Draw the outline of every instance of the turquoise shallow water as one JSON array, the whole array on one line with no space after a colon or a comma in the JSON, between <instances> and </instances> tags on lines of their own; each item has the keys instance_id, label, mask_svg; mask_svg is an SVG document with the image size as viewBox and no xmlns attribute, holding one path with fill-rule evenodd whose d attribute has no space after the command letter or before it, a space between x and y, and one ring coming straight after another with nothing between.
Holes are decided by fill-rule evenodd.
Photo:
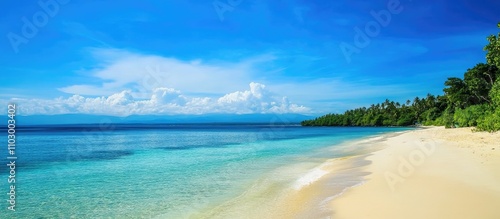
<instances>
[{"instance_id":1,"label":"turquoise shallow water","mask_svg":"<svg viewBox=\"0 0 500 219\"><path fill-rule=\"evenodd\" d=\"M8 203L4 201L0 218L176 218L186 218L215 207L236 197L252 187L257 180L278 169L299 162L320 161L335 157L347 156L335 150L321 150L350 140L378 135L385 133L406 130L399 128L340 128L285 126L241 125L114 125L105 127L91 126L55 126L48 128L35 127L17 130L16 213L7 210ZM4 199L8 199L7 169L4 167L0 175L0 186ZM2 157L8 157L5 152Z\"/></svg>"}]
</instances>

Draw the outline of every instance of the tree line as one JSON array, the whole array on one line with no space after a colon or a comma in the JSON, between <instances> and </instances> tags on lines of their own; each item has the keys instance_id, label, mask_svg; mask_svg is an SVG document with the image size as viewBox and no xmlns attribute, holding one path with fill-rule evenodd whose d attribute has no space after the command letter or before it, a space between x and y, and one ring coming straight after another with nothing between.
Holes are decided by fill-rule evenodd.
<instances>
[{"instance_id":1,"label":"tree line","mask_svg":"<svg viewBox=\"0 0 500 219\"><path fill-rule=\"evenodd\" d=\"M486 55L486 63L480 63L469 69L465 72L463 78L451 77L444 82L444 95L436 95L429 94L423 98L416 97L412 100L408 100L404 103L387 100L383 103L373 104L369 107L363 107L347 111L342 114L327 114L311 120L302 121L300 125L307 126L407 126L420 124L427 125L433 125L451 127L476 127L477 130L494 132L500 130L500 33L497 35L490 35L487 39L489 43L484 48ZM500 28L500 22L497 27Z\"/></svg>"}]
</instances>

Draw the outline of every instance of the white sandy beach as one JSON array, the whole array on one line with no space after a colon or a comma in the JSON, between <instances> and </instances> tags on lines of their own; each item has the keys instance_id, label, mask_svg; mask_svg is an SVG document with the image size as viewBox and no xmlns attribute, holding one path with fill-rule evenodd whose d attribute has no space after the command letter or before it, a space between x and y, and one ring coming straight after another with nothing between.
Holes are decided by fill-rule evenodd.
<instances>
[{"instance_id":1,"label":"white sandy beach","mask_svg":"<svg viewBox=\"0 0 500 219\"><path fill-rule=\"evenodd\" d=\"M378 151L367 157L371 164L365 167L365 171L370 172L364 184L347 190L344 194L331 201L330 205L333 212L330 218L349 219L358 219L363 218L378 219L423 218L430 219L455 218L453 219L466 218L496 219L500 218L500 133L493 134L487 133L473 133L470 128L456 129L445 129L441 127L434 127L410 132L388 139L380 144L386 145L385 149Z\"/></svg>"}]
</instances>

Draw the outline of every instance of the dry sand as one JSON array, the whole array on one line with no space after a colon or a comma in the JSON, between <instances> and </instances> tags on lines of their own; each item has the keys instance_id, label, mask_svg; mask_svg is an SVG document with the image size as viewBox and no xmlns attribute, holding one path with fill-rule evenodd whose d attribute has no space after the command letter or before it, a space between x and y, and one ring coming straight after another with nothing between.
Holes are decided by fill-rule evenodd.
<instances>
[{"instance_id":1,"label":"dry sand","mask_svg":"<svg viewBox=\"0 0 500 219\"><path fill-rule=\"evenodd\" d=\"M347 190L344 194L332 200L330 206L332 211L331 218L346 219L403 219L421 218L432 219L441 219L445 218L463 219L500 219L500 133L473 133L470 128L452 129L445 129L441 127L433 127L409 132L388 139L381 143L387 147L365 158L372 162L364 168L369 173L364 184ZM311 185L312 187L321 185Z\"/></svg>"}]
</instances>

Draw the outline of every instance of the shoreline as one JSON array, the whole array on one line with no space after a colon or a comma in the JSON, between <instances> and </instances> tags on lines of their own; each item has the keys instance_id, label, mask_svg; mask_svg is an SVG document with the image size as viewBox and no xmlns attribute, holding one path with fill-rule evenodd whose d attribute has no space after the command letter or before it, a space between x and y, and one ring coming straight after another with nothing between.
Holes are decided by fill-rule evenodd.
<instances>
[{"instance_id":1,"label":"shoreline","mask_svg":"<svg viewBox=\"0 0 500 219\"><path fill-rule=\"evenodd\" d=\"M342 150L345 154L353 153L353 155L345 156L329 159L308 173L313 172L318 168L325 167L329 167L322 170L326 172L314 181L302 187L298 190L291 191L277 204L279 210L271 214L269 218L332 218L335 209L331 208L330 203L343 196L352 189L364 185L367 181L366 177L372 173L367 172L366 168L370 166L371 162L368 158L374 153L387 147L382 143L386 140L420 129L416 128L409 130L386 133L373 136L350 140L334 146L335 150Z\"/></svg>"},{"instance_id":2,"label":"shoreline","mask_svg":"<svg viewBox=\"0 0 500 219\"><path fill-rule=\"evenodd\" d=\"M247 218L323 218L333 213L328 206L331 200L340 196L351 188L364 183L367 173L362 169L369 164L366 159L370 154L381 149L377 144L375 148L374 143L378 144L388 138L400 135L415 129L401 131L376 134L369 136L347 140L321 149L315 153L330 154L340 154L332 158L325 158L318 162L315 158L299 160L295 163L275 169L267 173L255 182L241 194L222 203L195 214L192 218L234 218L243 216Z\"/></svg>"}]
</instances>

